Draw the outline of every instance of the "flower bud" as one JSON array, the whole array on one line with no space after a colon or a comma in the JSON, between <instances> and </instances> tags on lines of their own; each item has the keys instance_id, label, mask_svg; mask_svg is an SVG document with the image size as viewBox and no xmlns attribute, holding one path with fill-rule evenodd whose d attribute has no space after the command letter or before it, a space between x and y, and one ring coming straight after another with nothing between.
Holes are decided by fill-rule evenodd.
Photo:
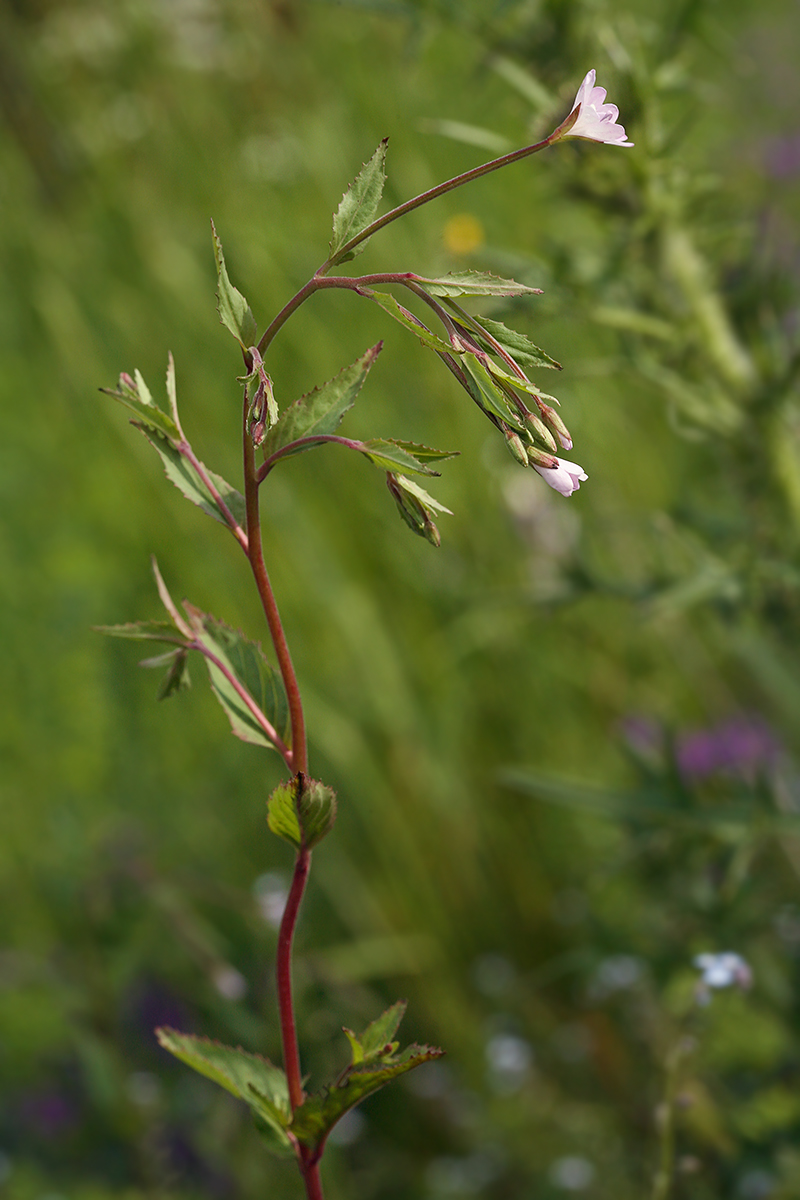
<instances>
[{"instance_id":1,"label":"flower bud","mask_svg":"<svg viewBox=\"0 0 800 1200\"><path fill-rule=\"evenodd\" d=\"M530 445L526 447L529 464L536 469L540 468L549 469L556 469L559 465L559 460L556 456L543 451L534 446Z\"/></svg>"},{"instance_id":2,"label":"flower bud","mask_svg":"<svg viewBox=\"0 0 800 1200\"><path fill-rule=\"evenodd\" d=\"M503 431L507 446L511 454L522 466L527 467L529 463L525 445L519 435L514 430L509 427L504 427Z\"/></svg>"},{"instance_id":3,"label":"flower bud","mask_svg":"<svg viewBox=\"0 0 800 1200\"><path fill-rule=\"evenodd\" d=\"M542 401L538 400L539 409L544 422L556 435L562 447L567 450L571 450L573 445L572 439L566 426L556 410ZM555 450L555 442L553 447Z\"/></svg>"},{"instance_id":4,"label":"flower bud","mask_svg":"<svg viewBox=\"0 0 800 1200\"><path fill-rule=\"evenodd\" d=\"M543 421L533 413L526 411L523 418L524 422L539 439L554 453L558 450L557 444L552 434Z\"/></svg>"}]
</instances>

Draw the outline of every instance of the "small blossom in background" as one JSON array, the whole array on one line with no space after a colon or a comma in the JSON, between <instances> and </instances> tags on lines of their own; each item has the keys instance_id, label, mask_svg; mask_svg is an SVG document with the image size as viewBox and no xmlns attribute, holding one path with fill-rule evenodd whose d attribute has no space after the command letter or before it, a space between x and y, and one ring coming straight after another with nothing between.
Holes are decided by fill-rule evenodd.
<instances>
[{"instance_id":1,"label":"small blossom in background","mask_svg":"<svg viewBox=\"0 0 800 1200\"><path fill-rule=\"evenodd\" d=\"M773 731L763 719L754 715L743 715L728 719L711 728L681 735L677 740L676 751L677 764L682 776L689 781L702 779L718 772L739 775L751 781L763 770L774 765L781 752L781 745Z\"/></svg>"},{"instance_id":2,"label":"small blossom in background","mask_svg":"<svg viewBox=\"0 0 800 1200\"><path fill-rule=\"evenodd\" d=\"M702 1005L710 1003L710 990L736 986L745 991L752 985L752 972L750 966L739 954L732 952L721 952L719 953L702 953L695 957L694 964L701 973L701 978L697 986L697 1002Z\"/></svg>"},{"instance_id":3,"label":"small blossom in background","mask_svg":"<svg viewBox=\"0 0 800 1200\"><path fill-rule=\"evenodd\" d=\"M620 112L616 104L604 103L606 96L606 89L595 86L596 73L593 68L586 75L577 93L570 116L580 106L578 117L572 126L561 135L565 137L578 137L621 146L632 147L633 143L628 140L624 127L616 122Z\"/></svg>"},{"instance_id":4,"label":"small blossom in background","mask_svg":"<svg viewBox=\"0 0 800 1200\"><path fill-rule=\"evenodd\" d=\"M588 476L580 466L565 459L556 458L557 467L547 468L532 464L537 472L548 484L562 495L567 497L580 488L580 483L587 480Z\"/></svg>"}]
</instances>

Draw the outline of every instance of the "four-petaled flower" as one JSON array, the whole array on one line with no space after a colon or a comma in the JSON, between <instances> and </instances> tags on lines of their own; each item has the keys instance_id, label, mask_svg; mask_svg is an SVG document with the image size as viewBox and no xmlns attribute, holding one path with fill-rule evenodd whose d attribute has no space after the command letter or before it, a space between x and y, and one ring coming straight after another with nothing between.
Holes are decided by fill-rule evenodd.
<instances>
[{"instance_id":1,"label":"four-petaled flower","mask_svg":"<svg viewBox=\"0 0 800 1200\"><path fill-rule=\"evenodd\" d=\"M752 985L752 972L748 963L736 952L721 952L719 953L703 953L694 957L694 964L701 972L701 978L697 987L697 1001L702 1005L707 1005L710 1001L710 990L736 986L745 991Z\"/></svg>"},{"instance_id":2,"label":"four-petaled flower","mask_svg":"<svg viewBox=\"0 0 800 1200\"><path fill-rule=\"evenodd\" d=\"M615 104L605 103L606 89L595 86L596 73L593 68L586 75L577 93L570 116L579 108L578 116L574 123L563 133L562 137L578 137L621 146L632 147L633 143L628 140L624 127L616 122L620 112Z\"/></svg>"},{"instance_id":3,"label":"four-petaled flower","mask_svg":"<svg viewBox=\"0 0 800 1200\"><path fill-rule=\"evenodd\" d=\"M533 464L534 468L548 484L562 495L568 497L575 491L579 490L581 482L587 480L588 476L580 466L563 458L556 458L557 467L548 468Z\"/></svg>"}]
</instances>

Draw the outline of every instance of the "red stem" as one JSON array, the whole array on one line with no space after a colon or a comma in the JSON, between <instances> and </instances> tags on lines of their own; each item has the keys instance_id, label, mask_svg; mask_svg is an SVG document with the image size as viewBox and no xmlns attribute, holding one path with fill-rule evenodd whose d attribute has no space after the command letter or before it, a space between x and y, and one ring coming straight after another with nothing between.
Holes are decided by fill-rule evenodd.
<instances>
[{"instance_id":1,"label":"red stem","mask_svg":"<svg viewBox=\"0 0 800 1200\"><path fill-rule=\"evenodd\" d=\"M265 565L261 538L258 490L258 474L255 462L255 451L247 426L248 405L245 398L243 426L245 496L247 519L247 553L267 622L287 696L292 730L291 766L295 773L307 772L308 760L304 712L298 683L274 594Z\"/></svg>"},{"instance_id":2,"label":"red stem","mask_svg":"<svg viewBox=\"0 0 800 1200\"><path fill-rule=\"evenodd\" d=\"M298 915L310 868L311 852L305 848L298 852L289 894L280 925L277 950L277 987L285 1070L288 1084L290 1104L293 1111L302 1104L304 1098L292 994L291 966L292 962L292 943Z\"/></svg>"}]
</instances>

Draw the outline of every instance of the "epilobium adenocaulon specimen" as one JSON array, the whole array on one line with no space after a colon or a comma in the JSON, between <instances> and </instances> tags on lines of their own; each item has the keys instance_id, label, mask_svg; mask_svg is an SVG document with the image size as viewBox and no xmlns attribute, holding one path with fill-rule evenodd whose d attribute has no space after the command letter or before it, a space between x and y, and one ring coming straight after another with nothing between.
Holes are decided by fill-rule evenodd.
<instances>
[{"instance_id":1,"label":"epilobium adenocaulon specimen","mask_svg":"<svg viewBox=\"0 0 800 1200\"><path fill-rule=\"evenodd\" d=\"M270 635L276 665L246 636L185 600L179 609L155 565L157 588L168 618L105 627L114 636L161 643L166 649L142 664L167 670L159 695L161 699L187 688L189 654L203 657L214 693L238 738L279 754L288 775L267 801L267 827L291 846L296 860L278 934L276 976L283 1068L244 1050L168 1029L157 1031L164 1048L247 1103L266 1145L276 1154L295 1157L309 1200L323 1200L319 1165L331 1128L356 1104L386 1083L443 1052L415 1044L401 1051L394 1037L406 1005L398 1001L358 1035L346 1029L351 1059L330 1086L309 1094L301 1067L292 989L292 942L314 848L331 832L337 815L334 790L310 776L304 712L300 689L264 557L260 525L261 487L295 455L328 444L356 452L382 472L402 518L412 531L438 546L437 513L449 511L409 476L436 477L438 464L453 455L405 440L349 438L337 432L380 353L382 342L292 403L284 404L264 361L286 320L314 293L334 287L372 301L438 357L503 438L518 464L535 469L558 493L569 497L588 476L579 465L557 456L558 449L572 450L572 437L553 405L559 403L528 378L526 370L562 368L525 336L488 317L468 312L456 301L461 297L526 297L540 290L474 270L433 278L411 272L388 271L359 276L330 274L363 251L369 239L392 221L454 189L572 136L628 146L624 132L591 71L583 82L570 116L547 138L463 173L377 217L385 181L386 139L363 168L336 210L328 258L260 334L250 305L229 279L219 237L212 227L217 270L219 319L237 341L244 361L242 414L237 421L243 452L243 488L240 492L200 461L185 434L179 417L174 364L168 357L166 408L156 403L140 373L122 374L113 396L135 414L133 422L158 452L169 479L194 503L228 530L248 560ZM439 322L435 332L385 288L409 293Z\"/></svg>"}]
</instances>

